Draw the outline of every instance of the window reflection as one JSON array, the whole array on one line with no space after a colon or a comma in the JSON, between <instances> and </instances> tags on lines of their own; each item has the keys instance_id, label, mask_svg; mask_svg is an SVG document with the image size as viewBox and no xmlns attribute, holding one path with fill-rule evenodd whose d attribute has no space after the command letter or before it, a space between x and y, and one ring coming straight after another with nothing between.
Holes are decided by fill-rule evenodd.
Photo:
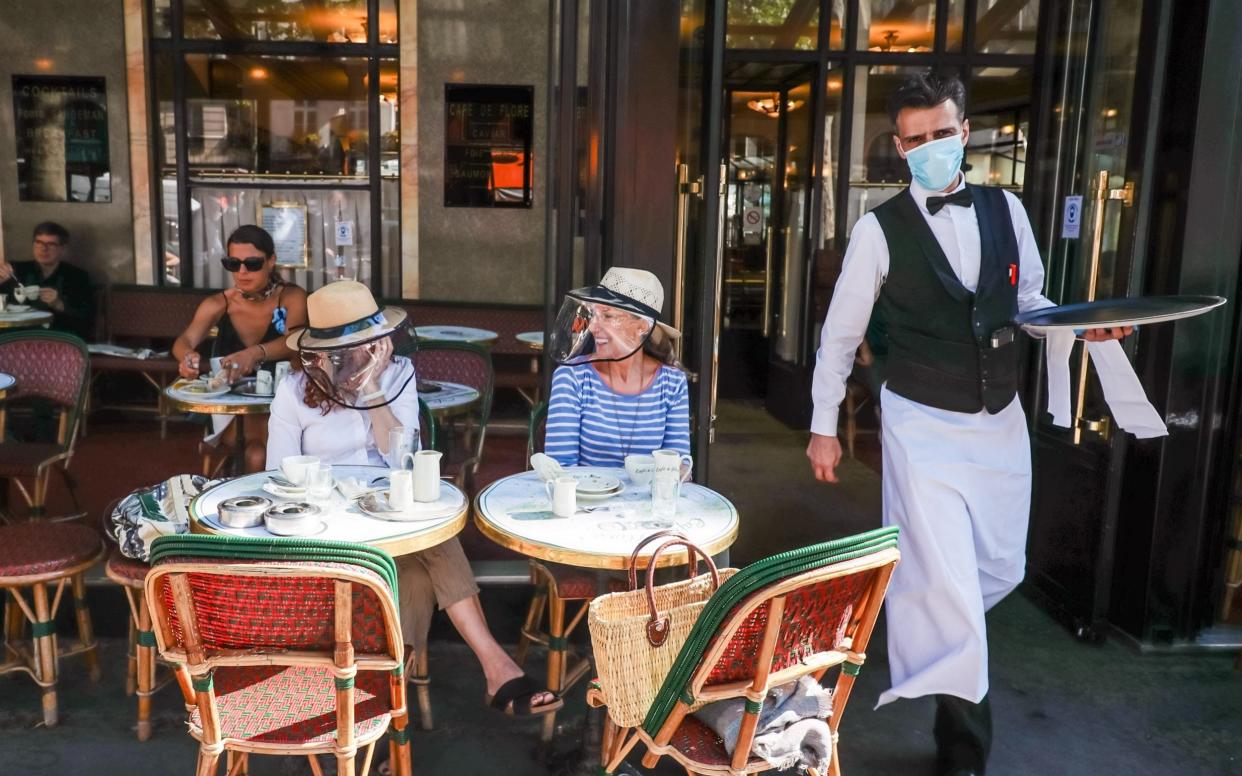
<instances>
[{"instance_id":1,"label":"window reflection","mask_svg":"<svg viewBox=\"0 0 1242 776\"><path fill-rule=\"evenodd\" d=\"M729 0L727 25L726 46L732 48L751 48L784 50L803 49L814 49L818 46L819 0ZM839 35L839 21L836 27Z\"/></svg>"},{"instance_id":2,"label":"window reflection","mask_svg":"<svg viewBox=\"0 0 1242 776\"><path fill-rule=\"evenodd\" d=\"M1030 70L1022 68L987 67L974 71L970 85L968 103L970 130L966 153L967 179L970 183L1004 186L1020 192L1024 181L1031 98L1032 75Z\"/></svg>"},{"instance_id":3,"label":"window reflection","mask_svg":"<svg viewBox=\"0 0 1242 776\"><path fill-rule=\"evenodd\" d=\"M1040 5L1040 0L977 0L975 27L976 48L980 51L991 53L1026 54L1035 52Z\"/></svg>"},{"instance_id":4,"label":"window reflection","mask_svg":"<svg viewBox=\"0 0 1242 776\"><path fill-rule=\"evenodd\" d=\"M318 59L289 57L254 57L230 55L187 55L186 60L186 112L184 136L191 172L214 174L308 174L358 177L366 175L368 154L367 61L361 58ZM396 111L396 70L390 65L381 77L381 91L389 100L381 104L381 134L387 146L395 147ZM171 101L161 103L160 127L164 134L161 144L165 167L173 162Z\"/></svg>"},{"instance_id":5,"label":"window reflection","mask_svg":"<svg viewBox=\"0 0 1242 776\"><path fill-rule=\"evenodd\" d=\"M240 39L284 41L313 41L339 43L365 43L368 37L367 0L186 0L184 8L184 34L186 38L231 40ZM392 0L381 3L380 42L396 43L396 15Z\"/></svg>"},{"instance_id":6,"label":"window reflection","mask_svg":"<svg viewBox=\"0 0 1242 776\"><path fill-rule=\"evenodd\" d=\"M884 52L932 52L935 42L936 0L859 0L859 20L856 46L861 49Z\"/></svg>"}]
</instances>

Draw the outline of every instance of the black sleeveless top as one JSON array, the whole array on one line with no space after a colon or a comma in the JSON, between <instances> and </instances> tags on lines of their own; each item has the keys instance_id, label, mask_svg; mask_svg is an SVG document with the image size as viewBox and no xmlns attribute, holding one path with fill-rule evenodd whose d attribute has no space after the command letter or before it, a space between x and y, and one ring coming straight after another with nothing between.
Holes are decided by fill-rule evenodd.
<instances>
[{"instance_id":1,"label":"black sleeveless top","mask_svg":"<svg viewBox=\"0 0 1242 776\"><path fill-rule=\"evenodd\" d=\"M212 345L211 357L220 357L243 350L248 347L242 340L231 320L227 294L221 292L226 306L224 314L217 323L217 335ZM278 338L285 333L287 310L281 303L284 285L277 292L277 304L267 328L259 340L261 344ZM262 364L267 364L266 359Z\"/></svg>"}]
</instances>

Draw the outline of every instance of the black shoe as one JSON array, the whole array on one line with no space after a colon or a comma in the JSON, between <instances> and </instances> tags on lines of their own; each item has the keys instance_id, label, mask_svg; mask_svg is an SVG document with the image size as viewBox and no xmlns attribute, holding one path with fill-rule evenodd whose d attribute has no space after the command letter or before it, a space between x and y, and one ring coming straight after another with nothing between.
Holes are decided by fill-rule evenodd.
<instances>
[{"instance_id":1,"label":"black shoe","mask_svg":"<svg viewBox=\"0 0 1242 776\"><path fill-rule=\"evenodd\" d=\"M989 701L986 696L978 703L971 703L955 696L936 695L937 708L933 732L937 747L937 776L984 776L992 738L992 721Z\"/></svg>"}]
</instances>

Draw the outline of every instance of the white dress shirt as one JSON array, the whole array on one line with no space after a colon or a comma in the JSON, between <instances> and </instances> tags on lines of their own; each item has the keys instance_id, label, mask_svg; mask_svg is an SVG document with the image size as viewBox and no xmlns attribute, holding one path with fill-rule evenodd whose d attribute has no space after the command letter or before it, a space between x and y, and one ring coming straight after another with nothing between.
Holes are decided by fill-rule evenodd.
<instances>
[{"instance_id":1,"label":"white dress shirt","mask_svg":"<svg viewBox=\"0 0 1242 776\"><path fill-rule=\"evenodd\" d=\"M316 455L325 463L352 465L396 465L396 461L388 463L379 451L373 438L369 412L334 405L326 415L320 407L308 407L303 400L306 381L305 372L290 373L278 386L271 407L267 447L267 469L278 468L283 457L295 455ZM416 439L419 420L418 398L413 366L408 358L397 356L380 377L380 387L388 397L397 396L388 406L403 426L415 429Z\"/></svg>"},{"instance_id":2,"label":"white dress shirt","mask_svg":"<svg viewBox=\"0 0 1242 776\"><path fill-rule=\"evenodd\" d=\"M884 233L875 215L869 211L856 224L851 233L842 268L823 327L812 386L814 406L811 427L813 434L836 436L840 404L846 393L845 383L852 370L856 352L864 337L873 309L889 270L890 258ZM927 212L926 198L942 194L911 182L910 193L962 285L973 293L977 287L981 258L980 235L975 208L947 204L934 215ZM1018 310L1025 311L1053 306L1043 295L1044 270L1028 217L1019 199L1005 190L1019 253ZM955 192L965 188L964 176L960 176Z\"/></svg>"}]
</instances>

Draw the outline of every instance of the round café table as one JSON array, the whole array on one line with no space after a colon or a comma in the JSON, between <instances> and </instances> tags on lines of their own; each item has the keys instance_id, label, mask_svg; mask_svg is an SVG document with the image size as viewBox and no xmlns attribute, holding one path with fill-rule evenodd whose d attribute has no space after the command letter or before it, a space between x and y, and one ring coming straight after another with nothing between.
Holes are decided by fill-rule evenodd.
<instances>
[{"instance_id":1,"label":"round caf\u00e9 table","mask_svg":"<svg viewBox=\"0 0 1242 776\"><path fill-rule=\"evenodd\" d=\"M28 310L20 312L14 312L7 309L0 313L0 330L10 330L45 327L51 323L53 316L51 312L40 310Z\"/></svg>"},{"instance_id":2,"label":"round caf\u00e9 table","mask_svg":"<svg viewBox=\"0 0 1242 776\"><path fill-rule=\"evenodd\" d=\"M417 387L419 398L425 402L438 421L444 421L468 413L479 401L481 397L480 391L468 385L438 380L419 380Z\"/></svg>"},{"instance_id":3,"label":"round caf\u00e9 table","mask_svg":"<svg viewBox=\"0 0 1242 776\"><path fill-rule=\"evenodd\" d=\"M414 327L418 339L423 342L458 342L479 345L489 349L499 337L497 332L479 328L449 325L426 325Z\"/></svg>"},{"instance_id":4,"label":"round caf\u00e9 table","mask_svg":"<svg viewBox=\"0 0 1242 776\"><path fill-rule=\"evenodd\" d=\"M273 399L273 395L251 395L232 392L218 396L205 396L180 390L185 381L178 380L164 389L164 394L168 405L174 411L216 415L244 416L249 415L268 414ZM245 449L246 443L244 422L237 422L236 451L233 469L235 474L240 474L244 467ZM251 382L242 385L253 385Z\"/></svg>"},{"instance_id":5,"label":"round caf\u00e9 table","mask_svg":"<svg viewBox=\"0 0 1242 776\"><path fill-rule=\"evenodd\" d=\"M675 517L660 521L651 512L650 486L636 487L621 468L573 467L565 470L570 474L601 474L618 476L625 488L617 495L603 500L578 499L578 512L571 518L555 518L544 484L535 472L524 472L499 479L480 492L475 501L474 519L481 532L494 542L533 558L595 570L624 570L631 552L639 540L657 531L671 528L683 533L708 554L717 555L735 542L740 524L736 508L725 497L704 486L693 483L682 484ZM684 547L661 555L659 566L679 565L687 562ZM640 557L648 557L655 548L653 544Z\"/></svg>"},{"instance_id":6,"label":"round caf\u00e9 table","mask_svg":"<svg viewBox=\"0 0 1242 776\"><path fill-rule=\"evenodd\" d=\"M515 335L515 339L525 344L532 350L538 352L542 352L544 348L544 331L529 331L519 333Z\"/></svg>"},{"instance_id":7,"label":"round caf\u00e9 table","mask_svg":"<svg viewBox=\"0 0 1242 776\"><path fill-rule=\"evenodd\" d=\"M543 331L528 331L516 334L515 339L524 344L532 351L530 365L530 374L539 374L541 357L543 352L545 335ZM518 392L523 396L532 407L538 404L541 399L541 387L534 387L529 396L524 388L518 388Z\"/></svg>"},{"instance_id":8,"label":"round caf\u00e9 table","mask_svg":"<svg viewBox=\"0 0 1242 776\"><path fill-rule=\"evenodd\" d=\"M462 492L449 482L441 481L441 499L425 518L414 521L391 521L373 517L361 511L354 499L348 499L336 488L328 500L321 502L323 527L318 533L293 538L304 538L362 543L384 550L394 556L410 554L439 544L454 536L464 527L468 508L468 500ZM301 500L276 496L262 488L277 470L245 475L224 481L200 494L192 500L189 510L192 531L198 533L273 538L263 525L251 528L236 528L225 526L219 521L218 506L224 500L239 496L261 496L277 502ZM386 467L363 465L333 465L333 476L339 481L350 477L367 486L389 473Z\"/></svg>"},{"instance_id":9,"label":"round caf\u00e9 table","mask_svg":"<svg viewBox=\"0 0 1242 776\"><path fill-rule=\"evenodd\" d=\"M629 480L624 469L597 467L567 467L566 474L601 474L619 477L625 488L612 498L585 500L579 496L577 513L567 518L554 517L544 483L534 471L508 476L489 485L475 497L474 520L481 532L496 543L540 561L574 566L593 571L595 595L608 591L609 570L626 569L632 549L640 540L660 530L673 529L682 532L709 555L717 555L729 547L737 537L739 525L738 511L725 497L702 485L683 483L674 517L664 521L652 515L650 486L639 487ZM549 650L547 685L549 690L562 695L590 670L590 658ZM593 709L584 728L581 758L576 773L597 773L602 714ZM661 555L657 563L661 567L687 563L685 547L676 547ZM541 735L541 748L551 741L555 728L555 714L546 714ZM556 587L555 574L540 563L533 563L532 574L549 580L550 587ZM640 567L646 567L659 542L653 542L640 553ZM539 623L528 619L528 628ZM555 616L549 603L549 617ZM564 622L556 630L563 633Z\"/></svg>"}]
</instances>

